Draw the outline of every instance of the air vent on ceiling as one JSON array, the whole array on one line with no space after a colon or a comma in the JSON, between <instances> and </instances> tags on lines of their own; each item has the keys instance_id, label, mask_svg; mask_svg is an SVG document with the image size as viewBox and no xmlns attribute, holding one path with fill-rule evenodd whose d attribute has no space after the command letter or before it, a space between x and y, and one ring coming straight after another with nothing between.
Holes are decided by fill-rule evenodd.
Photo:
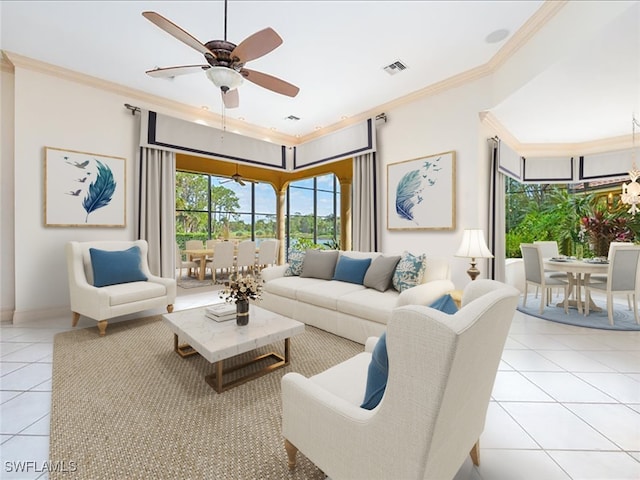
<instances>
[{"instance_id":1,"label":"air vent on ceiling","mask_svg":"<svg viewBox=\"0 0 640 480\"><path fill-rule=\"evenodd\" d=\"M406 64L405 64L400 60L398 60L388 65L383 68L389 75L394 75L399 72L407 69L408 68Z\"/></svg>"},{"instance_id":2,"label":"air vent on ceiling","mask_svg":"<svg viewBox=\"0 0 640 480\"><path fill-rule=\"evenodd\" d=\"M301 118L294 115L289 115L289 116L284 119L295 121L299 121L300 119Z\"/></svg>"}]
</instances>

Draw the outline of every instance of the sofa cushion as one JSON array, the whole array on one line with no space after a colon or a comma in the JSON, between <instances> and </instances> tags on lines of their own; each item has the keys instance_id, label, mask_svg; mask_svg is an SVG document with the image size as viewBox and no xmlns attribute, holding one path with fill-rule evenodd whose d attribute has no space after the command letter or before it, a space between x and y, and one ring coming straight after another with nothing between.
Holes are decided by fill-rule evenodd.
<instances>
[{"instance_id":1,"label":"sofa cushion","mask_svg":"<svg viewBox=\"0 0 640 480\"><path fill-rule=\"evenodd\" d=\"M337 310L338 301L341 297L350 295L366 288L361 285L337 281L321 281L321 285L315 285L297 289L297 300L309 304L333 310Z\"/></svg>"},{"instance_id":2,"label":"sofa cushion","mask_svg":"<svg viewBox=\"0 0 640 480\"><path fill-rule=\"evenodd\" d=\"M422 279L426 268L426 255L424 254L416 256L407 251L402 254L401 258L396 267L392 280L393 287L400 292L409 288L413 287L422 283Z\"/></svg>"},{"instance_id":3,"label":"sofa cushion","mask_svg":"<svg viewBox=\"0 0 640 480\"><path fill-rule=\"evenodd\" d=\"M333 280L337 280L362 285L366 273L371 263L371 258L359 259L351 258L347 256L339 256L335 269Z\"/></svg>"},{"instance_id":4,"label":"sofa cushion","mask_svg":"<svg viewBox=\"0 0 640 480\"><path fill-rule=\"evenodd\" d=\"M337 310L342 313L365 319L386 325L393 309L397 307L399 295L397 291L390 289L385 292L380 292L373 289L366 288L360 291L352 292L348 295L343 295L338 299Z\"/></svg>"},{"instance_id":5,"label":"sofa cushion","mask_svg":"<svg viewBox=\"0 0 640 480\"><path fill-rule=\"evenodd\" d=\"M147 276L141 271L141 252L139 246L134 246L126 250L114 251L101 250L94 248L89 249L93 274L93 284L97 287L102 287L110 285L141 281L147 281Z\"/></svg>"},{"instance_id":6,"label":"sofa cushion","mask_svg":"<svg viewBox=\"0 0 640 480\"><path fill-rule=\"evenodd\" d=\"M166 287L162 284L151 282L131 282L111 285L101 288L108 293L110 306L114 306L152 299L167 295Z\"/></svg>"},{"instance_id":7,"label":"sofa cushion","mask_svg":"<svg viewBox=\"0 0 640 480\"><path fill-rule=\"evenodd\" d=\"M363 284L367 287L375 289L381 292L385 291L391 287L393 274L401 257L399 256L379 256L373 260L363 279Z\"/></svg>"},{"instance_id":8,"label":"sofa cushion","mask_svg":"<svg viewBox=\"0 0 640 480\"><path fill-rule=\"evenodd\" d=\"M305 256L305 251L296 250L292 249L293 250L289 250L288 257L288 266L285 272L284 271L284 276L298 276L302 273L302 268Z\"/></svg>"},{"instance_id":9,"label":"sofa cushion","mask_svg":"<svg viewBox=\"0 0 640 480\"><path fill-rule=\"evenodd\" d=\"M310 380L321 387L325 390L341 398L354 405L360 405L363 401L367 377L367 369L371 359L371 354L367 352L362 352L320 373L310 377Z\"/></svg>"},{"instance_id":10,"label":"sofa cushion","mask_svg":"<svg viewBox=\"0 0 640 480\"><path fill-rule=\"evenodd\" d=\"M316 288L327 283L326 281L318 279L308 278L301 278L297 276L291 276L289 277L284 277L276 278L265 283L264 286L264 291L283 297L289 298L293 300L297 300L297 290L309 287Z\"/></svg>"},{"instance_id":11,"label":"sofa cushion","mask_svg":"<svg viewBox=\"0 0 640 480\"><path fill-rule=\"evenodd\" d=\"M334 274L339 252L336 250L325 251L308 249L306 252L302 268L301 277L325 279L326 280L331 280Z\"/></svg>"}]
</instances>

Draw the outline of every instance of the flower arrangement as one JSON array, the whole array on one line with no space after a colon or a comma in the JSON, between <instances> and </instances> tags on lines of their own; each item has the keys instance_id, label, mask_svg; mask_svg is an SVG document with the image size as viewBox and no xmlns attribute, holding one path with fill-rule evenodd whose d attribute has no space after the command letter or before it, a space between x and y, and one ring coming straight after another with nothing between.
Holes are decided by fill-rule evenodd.
<instances>
[{"instance_id":1,"label":"flower arrangement","mask_svg":"<svg viewBox=\"0 0 640 480\"><path fill-rule=\"evenodd\" d=\"M261 279L250 275L245 276L238 276L234 279L231 279L227 282L225 282L225 288L220 293L220 298L224 298L227 303L236 303L250 300L261 300L262 288L262 283Z\"/></svg>"}]
</instances>

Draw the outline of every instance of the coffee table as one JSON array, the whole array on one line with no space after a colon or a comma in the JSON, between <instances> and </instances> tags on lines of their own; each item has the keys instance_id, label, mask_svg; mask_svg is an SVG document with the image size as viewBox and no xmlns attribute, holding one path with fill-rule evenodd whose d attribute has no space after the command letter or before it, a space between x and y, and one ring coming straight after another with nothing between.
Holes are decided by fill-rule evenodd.
<instances>
[{"instance_id":1,"label":"coffee table","mask_svg":"<svg viewBox=\"0 0 640 480\"><path fill-rule=\"evenodd\" d=\"M250 317L249 324L245 326L237 326L235 320L217 322L205 316L205 306L163 315L163 319L174 334L174 350L182 357L199 354L215 366L215 372L205 377L206 381L216 392L220 393L289 364L290 356L290 337L304 332L304 324L297 321L269 311L254 305L250 305ZM284 357L276 352L271 352L257 356L249 361L225 369L223 364L225 360L235 356L284 339ZM275 362L257 371L253 371L231 381L225 382L223 376L262 361L271 360ZM188 343L180 345L179 337Z\"/></svg>"}]
</instances>

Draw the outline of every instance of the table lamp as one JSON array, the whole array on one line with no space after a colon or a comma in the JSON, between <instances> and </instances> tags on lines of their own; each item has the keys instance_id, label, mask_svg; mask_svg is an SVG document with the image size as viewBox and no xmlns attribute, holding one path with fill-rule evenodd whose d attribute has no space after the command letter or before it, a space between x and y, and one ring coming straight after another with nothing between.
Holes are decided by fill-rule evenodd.
<instances>
[{"instance_id":1,"label":"table lamp","mask_svg":"<svg viewBox=\"0 0 640 480\"><path fill-rule=\"evenodd\" d=\"M480 272L476 267L476 258L493 258L492 254L488 248L484 239L484 235L482 229L467 229L464 230L462 242L458 250L455 255L457 257L471 258L471 267L466 271L472 280L473 282L480 273Z\"/></svg>"}]
</instances>

